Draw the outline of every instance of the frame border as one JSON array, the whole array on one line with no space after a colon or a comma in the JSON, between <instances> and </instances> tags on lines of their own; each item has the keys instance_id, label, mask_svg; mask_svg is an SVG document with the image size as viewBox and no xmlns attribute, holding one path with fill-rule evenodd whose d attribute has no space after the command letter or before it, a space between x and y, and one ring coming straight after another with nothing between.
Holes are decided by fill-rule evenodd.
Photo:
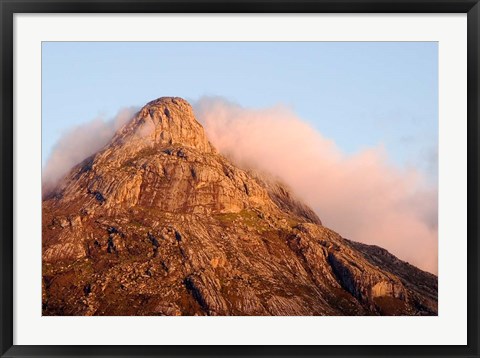
<instances>
[{"instance_id":1,"label":"frame border","mask_svg":"<svg viewBox=\"0 0 480 358\"><path fill-rule=\"evenodd\" d=\"M339 357L345 356L360 357L385 356L408 357L479 357L479 258L480 260L478 222L480 150L479 136L480 60L479 56L480 40L480 9L479 0L257 0L234 0L230 2L222 0L73 0L0 0L0 68L1 93L0 100L0 167L2 171L0 178L0 326L0 357L83 357L87 356L104 357L152 357L223 356L254 357L281 356L285 357L308 356ZM467 123L468 137L467 148L468 174L467 189L468 193L467 294L467 346L266 346L43 346L27 346L13 345L13 246L14 170L13 153L13 17L14 13L467 13Z\"/></svg>"}]
</instances>

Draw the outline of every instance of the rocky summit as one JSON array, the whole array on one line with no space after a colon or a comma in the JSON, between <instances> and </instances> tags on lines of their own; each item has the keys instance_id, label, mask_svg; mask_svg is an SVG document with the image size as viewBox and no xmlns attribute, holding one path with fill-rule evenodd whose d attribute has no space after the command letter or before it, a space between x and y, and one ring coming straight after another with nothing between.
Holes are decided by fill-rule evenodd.
<instances>
[{"instance_id":1,"label":"rocky summit","mask_svg":"<svg viewBox=\"0 0 480 358\"><path fill-rule=\"evenodd\" d=\"M218 153L195 118L191 107L184 99L165 97L146 104L129 123L119 130L105 147L73 168L54 189L44 193L42 207L43 315L437 315L437 277L398 259L383 249L348 240L323 225L313 210L298 200L288 187L266 174L240 168Z\"/></svg>"}]
</instances>

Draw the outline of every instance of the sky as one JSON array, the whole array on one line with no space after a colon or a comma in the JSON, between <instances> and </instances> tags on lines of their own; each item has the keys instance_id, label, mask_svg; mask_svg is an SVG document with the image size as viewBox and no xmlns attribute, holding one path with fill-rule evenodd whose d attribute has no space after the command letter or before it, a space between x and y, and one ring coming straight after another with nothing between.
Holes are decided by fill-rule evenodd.
<instances>
[{"instance_id":1,"label":"sky","mask_svg":"<svg viewBox=\"0 0 480 358\"><path fill-rule=\"evenodd\" d=\"M97 42L43 42L42 47L42 162L46 173L53 173L62 162L72 165L106 140L128 117L128 113L161 96L180 96L190 101L213 144L239 162L245 161L280 177L295 190L298 195L314 208L324 222L346 237L371 244L377 244L430 272L437 273L438 47L434 42Z\"/></svg>"},{"instance_id":2,"label":"sky","mask_svg":"<svg viewBox=\"0 0 480 358\"><path fill-rule=\"evenodd\" d=\"M263 108L281 104L288 107L326 136L335 140L345 152L353 153L369 146L384 145L391 161L402 166L414 166L426 172L436 181L436 165L438 134L438 67L436 42L196 42L44 42L42 46L42 163L46 162L54 145L63 134L74 126L98 117L107 119L113 117L121 107L140 106L153 99L163 96L179 96L193 102L204 96L220 96L248 108Z\"/></svg>"}]
</instances>

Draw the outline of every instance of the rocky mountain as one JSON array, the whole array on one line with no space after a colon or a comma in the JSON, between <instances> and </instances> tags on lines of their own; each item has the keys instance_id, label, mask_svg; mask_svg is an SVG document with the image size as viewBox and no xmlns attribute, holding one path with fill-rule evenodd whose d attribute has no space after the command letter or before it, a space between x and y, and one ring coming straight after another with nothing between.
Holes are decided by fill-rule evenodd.
<instances>
[{"instance_id":1,"label":"rocky mountain","mask_svg":"<svg viewBox=\"0 0 480 358\"><path fill-rule=\"evenodd\" d=\"M43 194L43 315L437 315L437 278L402 261L380 248L350 241L324 226L316 214L279 181L264 174L241 169L219 154L208 140L202 127L196 120L190 105L181 98L160 98L145 105L128 124L123 127L102 150L80 163L50 192Z\"/></svg>"}]
</instances>

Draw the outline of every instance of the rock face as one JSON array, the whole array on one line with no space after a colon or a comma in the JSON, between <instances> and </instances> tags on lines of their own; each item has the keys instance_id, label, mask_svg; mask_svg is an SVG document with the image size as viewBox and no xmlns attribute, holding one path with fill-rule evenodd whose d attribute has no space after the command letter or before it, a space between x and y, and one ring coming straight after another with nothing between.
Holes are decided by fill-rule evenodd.
<instances>
[{"instance_id":1,"label":"rock face","mask_svg":"<svg viewBox=\"0 0 480 358\"><path fill-rule=\"evenodd\" d=\"M314 212L295 197L286 186L264 175L240 169L218 154L207 138L202 127L195 119L190 105L181 98L160 98L145 105L126 126L119 130L107 146L72 169L53 191L44 194L43 207L43 315L437 315L437 278L397 259L383 249L348 241L324 226Z\"/></svg>"}]
</instances>

